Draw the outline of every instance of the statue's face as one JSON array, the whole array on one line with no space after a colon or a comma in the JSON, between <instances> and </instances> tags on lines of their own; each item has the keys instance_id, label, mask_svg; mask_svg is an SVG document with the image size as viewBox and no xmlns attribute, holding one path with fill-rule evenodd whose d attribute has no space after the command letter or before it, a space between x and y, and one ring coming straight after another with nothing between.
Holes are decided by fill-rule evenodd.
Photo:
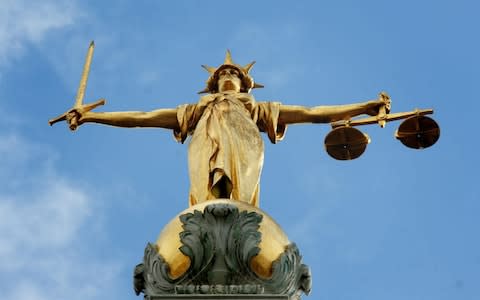
<instances>
[{"instance_id":1,"label":"statue's face","mask_svg":"<svg viewBox=\"0 0 480 300\"><path fill-rule=\"evenodd\" d=\"M218 73L218 88L219 92L232 91L236 92L240 92L242 83L240 78L240 74L239 71L233 68L225 68Z\"/></svg>"}]
</instances>

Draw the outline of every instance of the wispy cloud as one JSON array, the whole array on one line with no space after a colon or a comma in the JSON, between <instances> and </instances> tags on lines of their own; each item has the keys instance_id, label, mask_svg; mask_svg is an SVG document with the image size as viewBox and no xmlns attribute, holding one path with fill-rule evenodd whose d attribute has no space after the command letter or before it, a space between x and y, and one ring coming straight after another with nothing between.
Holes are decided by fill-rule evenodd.
<instances>
[{"instance_id":1,"label":"wispy cloud","mask_svg":"<svg viewBox=\"0 0 480 300\"><path fill-rule=\"evenodd\" d=\"M40 42L48 32L72 24L75 18L75 1L56 1L52 0L38 1L16 0L2 0L0 7L0 43L3 47L0 47L0 66L8 64L12 58L18 57L23 51L26 44Z\"/></svg>"},{"instance_id":2,"label":"wispy cloud","mask_svg":"<svg viewBox=\"0 0 480 300\"><path fill-rule=\"evenodd\" d=\"M59 175L55 167L55 153L44 146L28 140L16 133L0 133L0 179L2 183L0 190L0 279L0 298L5 299L87 299L104 298L105 292L112 284L121 267L119 263L112 261L101 261L92 254L96 242L89 232L97 229L91 212L101 213L94 205L93 198L87 189L78 186Z\"/></svg>"}]
</instances>

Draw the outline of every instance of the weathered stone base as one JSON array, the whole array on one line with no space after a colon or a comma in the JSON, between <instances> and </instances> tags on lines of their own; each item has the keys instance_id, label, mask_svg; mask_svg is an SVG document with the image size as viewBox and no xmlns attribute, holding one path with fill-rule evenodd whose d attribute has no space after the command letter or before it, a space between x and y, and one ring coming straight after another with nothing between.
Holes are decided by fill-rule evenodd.
<instances>
[{"instance_id":1,"label":"weathered stone base","mask_svg":"<svg viewBox=\"0 0 480 300\"><path fill-rule=\"evenodd\" d=\"M287 300L291 299L286 295L282 296L283 295L264 295L266 294L258 295L224 295L214 294L212 295L170 295L152 296L148 296L144 299L149 300L182 300L180 299L187 300L205 300L209 299L216 300Z\"/></svg>"}]
</instances>

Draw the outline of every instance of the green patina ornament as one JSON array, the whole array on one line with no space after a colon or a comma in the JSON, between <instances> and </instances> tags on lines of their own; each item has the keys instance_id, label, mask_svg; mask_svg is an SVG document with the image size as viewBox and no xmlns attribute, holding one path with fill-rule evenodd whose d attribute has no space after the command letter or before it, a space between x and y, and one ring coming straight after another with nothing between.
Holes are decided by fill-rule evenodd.
<instances>
[{"instance_id":1,"label":"green patina ornament","mask_svg":"<svg viewBox=\"0 0 480 300\"><path fill-rule=\"evenodd\" d=\"M263 216L255 212L240 211L235 205L221 203L208 205L203 212L196 210L192 213L187 213L180 216L184 230L179 234L182 244L180 251L191 259L191 264L188 270L180 277L173 279L169 276L169 267L164 258L159 255L156 246L149 243L146 248L143 262L135 267L134 280L134 287L137 294L143 293L147 299L154 299L167 294L184 295L261 295L265 296L272 295L278 299L284 296L288 299L299 299L302 293L308 294L311 286L311 279L309 267L301 263L301 257L295 244L290 244L285 251L272 265L272 276L268 278L261 278L250 268L250 260L261 251L258 246L261 240L261 234L258 230Z\"/></svg>"}]
</instances>

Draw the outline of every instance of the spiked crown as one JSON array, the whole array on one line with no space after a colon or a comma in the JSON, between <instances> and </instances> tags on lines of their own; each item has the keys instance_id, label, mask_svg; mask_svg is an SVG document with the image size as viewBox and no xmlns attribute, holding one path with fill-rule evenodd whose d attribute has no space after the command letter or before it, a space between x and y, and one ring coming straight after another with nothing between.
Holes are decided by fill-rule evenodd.
<instances>
[{"instance_id":1,"label":"spiked crown","mask_svg":"<svg viewBox=\"0 0 480 300\"><path fill-rule=\"evenodd\" d=\"M225 58L224 63L217 68L204 65L202 66L210 75L206 82L206 87L198 94L205 93L214 93L218 92L218 82L219 72L224 69L229 68L236 69L239 73L240 78L242 83L241 92L250 92L254 88L263 88L263 85L255 83L253 79L249 74L249 72L255 63L254 61L244 66L239 65L233 62L230 51L227 50Z\"/></svg>"}]
</instances>

